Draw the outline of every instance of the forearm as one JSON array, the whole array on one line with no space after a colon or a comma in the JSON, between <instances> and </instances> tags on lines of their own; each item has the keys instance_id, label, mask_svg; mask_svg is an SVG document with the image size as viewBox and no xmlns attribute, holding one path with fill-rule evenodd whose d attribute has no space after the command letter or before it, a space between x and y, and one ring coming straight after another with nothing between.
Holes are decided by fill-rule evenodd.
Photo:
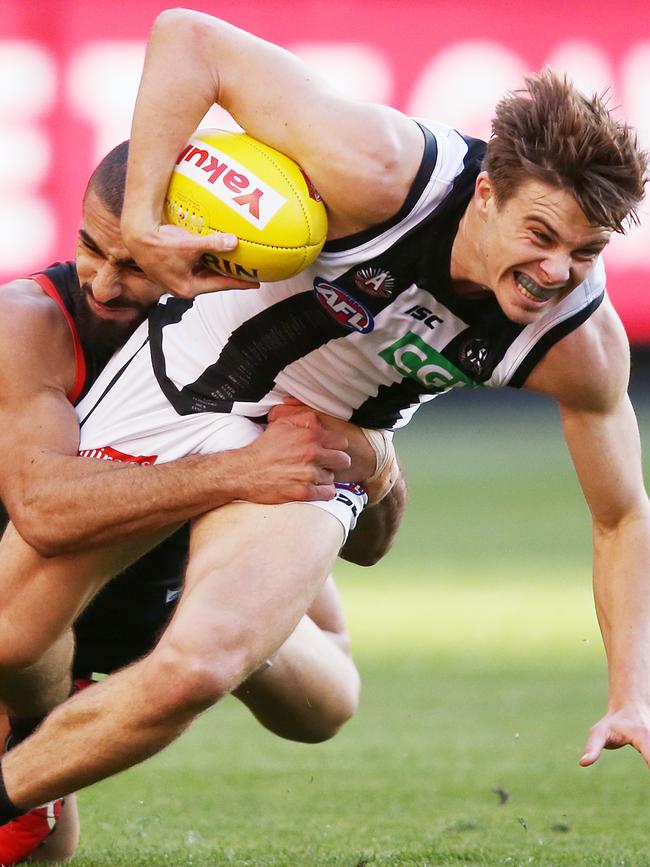
<instances>
[{"instance_id":1,"label":"forearm","mask_svg":"<svg viewBox=\"0 0 650 867\"><path fill-rule=\"evenodd\" d=\"M209 20L205 16L187 11L169 10L159 16L150 36L131 129L129 164L122 228L126 241L159 222L170 172L184 143L188 140L204 115L214 102L218 91L218 83L211 73L214 57L207 56L210 40L205 28L199 26L197 22ZM155 148L151 148L151 131L156 129ZM170 63L170 57L179 61Z\"/></svg>"},{"instance_id":2,"label":"forearm","mask_svg":"<svg viewBox=\"0 0 650 867\"><path fill-rule=\"evenodd\" d=\"M354 529L340 552L342 558L357 565L370 566L378 562L388 551L392 545L402 520L407 500L407 490L405 480L400 476L389 493L376 505L368 507L362 512Z\"/></svg>"},{"instance_id":3,"label":"forearm","mask_svg":"<svg viewBox=\"0 0 650 867\"><path fill-rule=\"evenodd\" d=\"M238 498L244 490L245 478L249 475L242 449L209 456L193 456L171 463L154 466L127 465L93 459L58 455L48 459L44 471L24 480L21 496L8 499L7 506L10 516L21 535L45 557L112 542L130 535L154 530L181 522Z\"/></svg>"},{"instance_id":4,"label":"forearm","mask_svg":"<svg viewBox=\"0 0 650 867\"><path fill-rule=\"evenodd\" d=\"M624 520L615 529L608 531L596 529L594 536L594 591L599 622L608 658L610 710L632 701L650 701L650 515L646 507L643 512Z\"/></svg>"},{"instance_id":5,"label":"forearm","mask_svg":"<svg viewBox=\"0 0 650 867\"><path fill-rule=\"evenodd\" d=\"M247 446L211 455L197 455L153 466L123 464L41 451L31 460L18 461L22 469L19 481L7 471L1 494L10 515L21 535L45 557L107 543L129 536L171 526L235 500L243 500L266 504L328 499L334 495L333 476L349 467L350 459L344 451L346 438L321 427L313 413L305 410L293 419L280 421L270 426Z\"/></svg>"}]
</instances>

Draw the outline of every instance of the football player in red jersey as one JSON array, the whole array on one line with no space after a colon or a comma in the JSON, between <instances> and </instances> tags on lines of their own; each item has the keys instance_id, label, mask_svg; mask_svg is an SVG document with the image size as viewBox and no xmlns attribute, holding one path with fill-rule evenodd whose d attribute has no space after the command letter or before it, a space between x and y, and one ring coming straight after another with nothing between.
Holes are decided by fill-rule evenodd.
<instances>
[{"instance_id":1,"label":"football player in red jersey","mask_svg":"<svg viewBox=\"0 0 650 867\"><path fill-rule=\"evenodd\" d=\"M162 290L141 271L120 240L119 221L123 199L128 145L124 142L108 154L93 173L85 196L75 262L59 263L0 289L0 327L7 329L0 345L1 413L4 419L0 468L0 490L17 529L47 554L122 537L138 519L162 527L173 513L176 523L235 497L268 502L327 496L333 472L347 468L347 436L353 441L351 451L362 473L372 473L373 450L350 424L340 433L327 432L312 414L299 407L290 408L252 445L226 454L202 457L162 467L123 466L73 457L78 435L73 405L87 391L109 358L143 320ZM9 685L12 699L8 745L14 748L37 727L46 712L70 693L70 663L78 685L97 673L109 674L150 653L173 611L181 589L188 544L187 527L183 527L118 576L76 620L74 656L70 630L46 663ZM263 664L235 693L265 726L283 737L314 742L331 736L356 708L359 684L336 588L331 578L312 607L270 665ZM39 806L0 829L0 861L7 865L25 857L61 861L73 855L79 833L75 795ZM78 485L66 473L84 464L86 473ZM364 543L356 557L374 556Z\"/></svg>"}]
</instances>

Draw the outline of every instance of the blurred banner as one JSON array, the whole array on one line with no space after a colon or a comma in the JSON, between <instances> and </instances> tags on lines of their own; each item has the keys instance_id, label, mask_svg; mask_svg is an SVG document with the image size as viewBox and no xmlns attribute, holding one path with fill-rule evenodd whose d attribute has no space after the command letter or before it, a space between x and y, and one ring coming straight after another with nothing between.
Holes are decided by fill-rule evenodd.
<instances>
[{"instance_id":1,"label":"blurred banner","mask_svg":"<svg viewBox=\"0 0 650 867\"><path fill-rule=\"evenodd\" d=\"M587 92L610 90L612 105L638 129L642 144L650 148L650 16L646 0L624 0L616 5L599 0L553 0L532 4L482 0L415 0L403 5L390 0L301 0L196 1L191 7L220 16L295 51L351 97L389 103L410 114L441 120L470 134L487 138L493 106L504 90L519 86L525 73L547 65L566 72ZM154 0L0 0L0 184L3 206L0 210L0 281L21 276L56 259L72 257L84 185L96 161L115 144L127 137L147 36L156 14L167 6ZM643 227L613 240L606 255L611 295L633 341L650 342L650 206L645 206ZM207 118L209 125L233 126L230 120L214 110Z\"/></svg>"}]
</instances>

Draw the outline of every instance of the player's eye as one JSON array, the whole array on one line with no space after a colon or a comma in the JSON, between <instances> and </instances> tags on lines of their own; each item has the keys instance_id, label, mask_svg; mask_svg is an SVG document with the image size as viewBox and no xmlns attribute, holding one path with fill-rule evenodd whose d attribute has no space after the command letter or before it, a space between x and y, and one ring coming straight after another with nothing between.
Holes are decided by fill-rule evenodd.
<instances>
[{"instance_id":1,"label":"player's eye","mask_svg":"<svg viewBox=\"0 0 650 867\"><path fill-rule=\"evenodd\" d=\"M583 250L574 252L574 258L575 258L581 261L589 261L597 257L601 251L599 250Z\"/></svg>"},{"instance_id":2,"label":"player's eye","mask_svg":"<svg viewBox=\"0 0 650 867\"><path fill-rule=\"evenodd\" d=\"M80 243L86 250L94 255L100 255L99 249L86 238L82 236L79 236Z\"/></svg>"}]
</instances>

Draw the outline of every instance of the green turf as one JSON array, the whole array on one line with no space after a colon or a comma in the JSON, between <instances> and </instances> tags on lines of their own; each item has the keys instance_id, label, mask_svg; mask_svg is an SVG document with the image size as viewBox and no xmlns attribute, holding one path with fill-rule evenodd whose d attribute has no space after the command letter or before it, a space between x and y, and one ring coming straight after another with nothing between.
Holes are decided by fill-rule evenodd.
<instances>
[{"instance_id":1,"label":"green turf","mask_svg":"<svg viewBox=\"0 0 650 867\"><path fill-rule=\"evenodd\" d=\"M487 409L468 417L453 400L448 409L432 411L399 438L412 492L406 526L392 554L370 571L344 565L337 571L365 685L360 713L332 742L312 747L284 742L263 731L233 699L201 718L178 743L150 762L81 794L83 838L75 866L116 867L120 865L347 865L549 865L649 866L646 824L648 772L633 750L608 753L590 770L576 764L590 726L601 715L605 696L605 668L591 600L589 523L561 441L557 420L545 404L526 402L520 415Z\"/></svg>"}]
</instances>

